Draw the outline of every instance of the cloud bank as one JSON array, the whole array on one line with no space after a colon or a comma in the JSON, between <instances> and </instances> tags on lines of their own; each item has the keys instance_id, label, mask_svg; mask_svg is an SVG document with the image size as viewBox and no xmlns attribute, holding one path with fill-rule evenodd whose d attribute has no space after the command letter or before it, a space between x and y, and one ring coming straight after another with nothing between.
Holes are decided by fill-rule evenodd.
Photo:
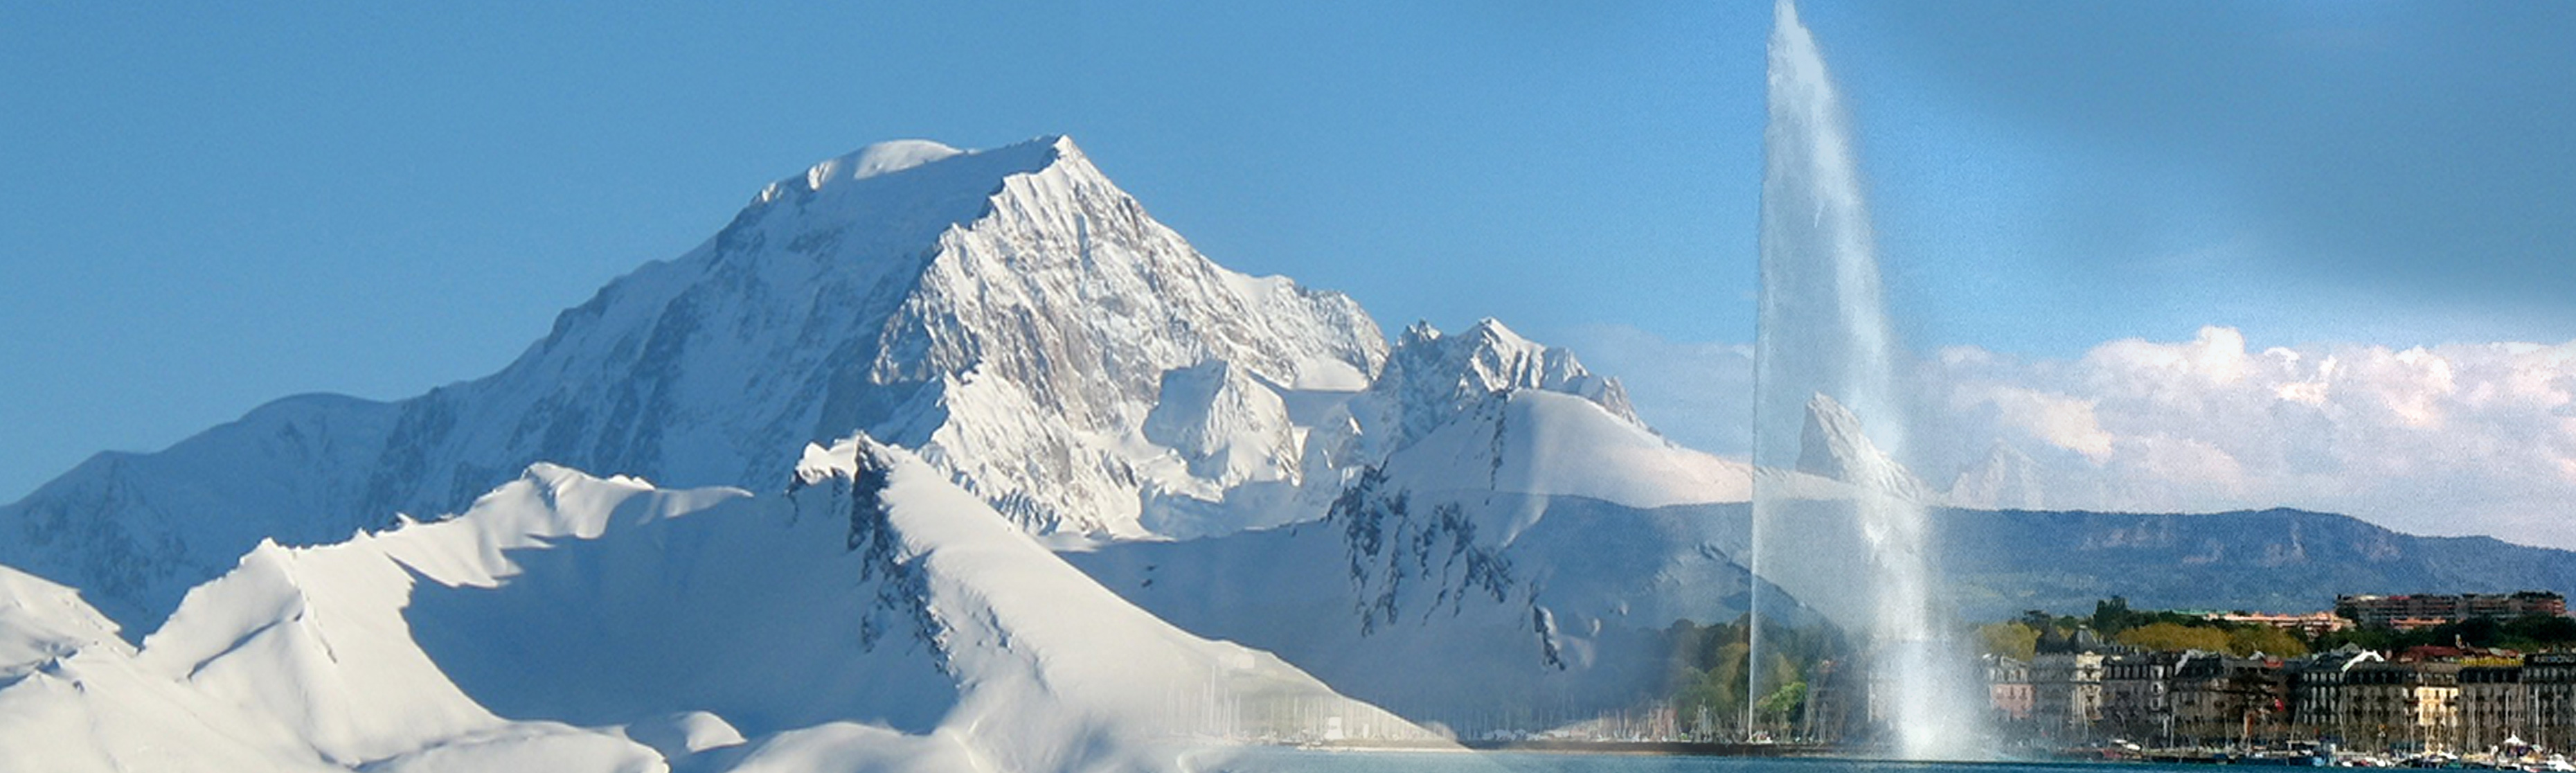
<instances>
[{"instance_id":1,"label":"cloud bank","mask_svg":"<svg viewBox=\"0 0 2576 773\"><path fill-rule=\"evenodd\" d=\"M2070 359L2025 359L1972 347L1948 348L1917 364L1916 446L1905 455L1920 475L1966 506L2185 512L2285 506L2350 514L2411 533L2488 534L2520 543L2576 548L2576 342L2463 344L2399 349L2356 342L2252 349L2237 329L2207 326L2188 341L2118 340ZM1750 362L1738 347L1669 343L1632 330L1596 329L1575 337L1620 343L1583 354L1602 371L1628 380L1640 412L1678 440L1721 453L1741 453L1749 446L1740 436L1700 429L1715 417L1748 422Z\"/></svg>"}]
</instances>

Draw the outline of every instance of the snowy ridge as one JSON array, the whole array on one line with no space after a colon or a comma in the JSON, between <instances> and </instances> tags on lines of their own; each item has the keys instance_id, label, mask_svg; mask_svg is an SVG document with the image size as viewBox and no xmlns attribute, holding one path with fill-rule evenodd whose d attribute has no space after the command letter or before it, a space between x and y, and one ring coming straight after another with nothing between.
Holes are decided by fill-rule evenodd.
<instances>
[{"instance_id":1,"label":"snowy ridge","mask_svg":"<svg viewBox=\"0 0 2576 773\"><path fill-rule=\"evenodd\" d=\"M1477 337L1442 337L1419 326L1391 356L1389 374L1410 361L1416 384L1465 385L1462 391L1418 399L1413 409L1437 417L1412 443L1362 470L1330 503L1323 519L1168 543L1127 541L1066 557L1138 605L1195 632L1268 650L1365 700L1464 732L1513 720L1513 712L1610 710L1647 699L1663 677L1656 635L1675 620L1720 621L1741 613L1758 591L1774 611L1796 608L1774 588L1759 589L1733 557L1742 546L1751 467L1673 445L1626 415L1583 395L1537 388L1543 368L1495 369L1496 362L1544 363L1495 357L1502 336L1426 355L1407 350ZM1348 405L1399 391L1386 379ZM1580 366L1563 356L1558 374L1580 374Z\"/></svg>"},{"instance_id":2,"label":"snowy ridge","mask_svg":"<svg viewBox=\"0 0 2576 773\"><path fill-rule=\"evenodd\" d=\"M1333 692L1268 654L1193 637L1117 599L911 454L862 439L808 452L791 495L764 498L729 489L669 490L542 465L486 496L463 516L308 549L263 544L223 578L199 588L137 653L76 607L47 614L87 637L14 682L0 682L0 768L59 770L659 770L987 770L1170 769L1176 752L1221 736L1288 735L1329 713L1353 731L1419 738L1419 729ZM0 572L0 610L62 605L60 589ZM183 744L171 756L152 740Z\"/></svg>"},{"instance_id":3,"label":"snowy ridge","mask_svg":"<svg viewBox=\"0 0 2576 773\"><path fill-rule=\"evenodd\" d=\"M122 647L115 624L81 602L76 591L5 567L0 567L0 687L13 683L36 671L53 667L62 659L89 647Z\"/></svg>"},{"instance_id":4,"label":"snowy ridge","mask_svg":"<svg viewBox=\"0 0 2576 773\"><path fill-rule=\"evenodd\" d=\"M229 570L242 553L265 538L300 544L339 539L384 519L358 519L333 504L358 498L394 421L391 405L335 395L303 395L276 400L245 415L153 454L101 453L0 511L0 562L82 589L85 597L135 634L146 633L189 586Z\"/></svg>"},{"instance_id":5,"label":"snowy ridge","mask_svg":"<svg viewBox=\"0 0 2576 773\"><path fill-rule=\"evenodd\" d=\"M1065 556L1137 605L1194 632L1268 650L1349 694L1421 722L1437 722L1463 734L1499 727L1529 728L1539 712L1585 713L1633 706L1661 690L1665 657L1657 634L1677 620L1722 621L1742 614L1758 591L1766 611L1792 610L1798 605L1775 588L1757 587L1732 554L1741 549L1747 513L1742 503L1638 509L1592 499L1455 491L1421 493L1396 486L1388 476L1364 475L1326 521L1173 542L1120 542ZM1522 524L1510 535L1487 524Z\"/></svg>"},{"instance_id":6,"label":"snowy ridge","mask_svg":"<svg viewBox=\"0 0 2576 773\"><path fill-rule=\"evenodd\" d=\"M1430 431L1386 462L1408 485L1425 490L1458 489L1519 494L1587 497L1639 508L1749 500L1751 466L1680 446L1594 402L1557 391L1524 390L1505 393Z\"/></svg>"},{"instance_id":7,"label":"snowy ridge","mask_svg":"<svg viewBox=\"0 0 2576 773\"><path fill-rule=\"evenodd\" d=\"M875 144L849 154L816 164L802 177L803 192L816 192L835 182L864 179L900 171L963 154L960 150L940 143L923 140L898 140ZM766 187L755 199L756 204L766 204L791 195L795 180L781 180Z\"/></svg>"},{"instance_id":8,"label":"snowy ridge","mask_svg":"<svg viewBox=\"0 0 2576 773\"><path fill-rule=\"evenodd\" d=\"M1459 334L1447 336L1423 322L1407 328L1388 361L1387 369L1370 389L1393 428L1386 440L1399 446L1418 438L1457 413L1491 395L1518 390L1543 390L1575 395L1591 401L1627 422L1640 423L1618 381L1591 374L1565 349L1540 345L1518 335L1496 320L1487 317Z\"/></svg>"}]
</instances>

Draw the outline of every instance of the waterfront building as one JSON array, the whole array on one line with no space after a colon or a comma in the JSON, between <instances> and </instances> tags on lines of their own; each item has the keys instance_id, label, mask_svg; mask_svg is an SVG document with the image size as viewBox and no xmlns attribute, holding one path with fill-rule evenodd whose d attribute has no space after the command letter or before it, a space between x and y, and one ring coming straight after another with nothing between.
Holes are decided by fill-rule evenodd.
<instances>
[{"instance_id":1,"label":"waterfront building","mask_svg":"<svg viewBox=\"0 0 2576 773\"><path fill-rule=\"evenodd\" d=\"M2350 696L2344 688L2349 684L2351 669L2364 664L2386 662L2378 652L2349 648L2341 650L2316 654L2294 661L2287 670L2291 688L2292 737L2358 744L2366 735L2357 734L2357 713L2350 703Z\"/></svg>"},{"instance_id":2,"label":"waterfront building","mask_svg":"<svg viewBox=\"0 0 2576 773\"><path fill-rule=\"evenodd\" d=\"M2464 751L2483 751L2502 745L2509 738L2522 738L2529 727L2531 696L2522 683L2523 666L2517 660L2463 666L2459 673L2461 746Z\"/></svg>"},{"instance_id":3,"label":"waterfront building","mask_svg":"<svg viewBox=\"0 0 2576 773\"><path fill-rule=\"evenodd\" d=\"M2034 696L2029 663L2009 656L1987 655L1982 660L1989 690L1990 705L1999 726L2008 730L2014 725L2027 723L2032 719Z\"/></svg>"},{"instance_id":4,"label":"waterfront building","mask_svg":"<svg viewBox=\"0 0 2576 773\"><path fill-rule=\"evenodd\" d=\"M2346 714L2337 721L2348 743L2404 751L2433 751L2457 749L2460 714L2459 663L2419 662L2362 663L2348 670L2343 686Z\"/></svg>"},{"instance_id":5,"label":"waterfront building","mask_svg":"<svg viewBox=\"0 0 2576 773\"><path fill-rule=\"evenodd\" d=\"M2177 659L2173 667L2169 686L2175 735L2198 745L2225 746L2246 742L2260 743L2281 738L2289 715L2281 660L2190 652Z\"/></svg>"},{"instance_id":6,"label":"waterfront building","mask_svg":"<svg viewBox=\"0 0 2576 773\"><path fill-rule=\"evenodd\" d=\"M2104 668L2102 720L2103 732L2137 742L2169 746L2174 744L2173 717L2169 686L2174 667L2179 660L2194 653L2160 652L2140 652L2107 657Z\"/></svg>"},{"instance_id":7,"label":"waterfront building","mask_svg":"<svg viewBox=\"0 0 2576 773\"><path fill-rule=\"evenodd\" d=\"M2035 728L2043 737L2059 739L2087 738L2101 716L2105 655L2098 651L2076 650L2060 652L2042 652L2035 655L2030 667L2033 701L2032 715Z\"/></svg>"},{"instance_id":8,"label":"waterfront building","mask_svg":"<svg viewBox=\"0 0 2576 773\"><path fill-rule=\"evenodd\" d=\"M2532 727L2522 738L2552 749L2564 749L2576 743L2576 652L2543 652L2523 655L2520 679L2529 702L2527 709Z\"/></svg>"}]
</instances>

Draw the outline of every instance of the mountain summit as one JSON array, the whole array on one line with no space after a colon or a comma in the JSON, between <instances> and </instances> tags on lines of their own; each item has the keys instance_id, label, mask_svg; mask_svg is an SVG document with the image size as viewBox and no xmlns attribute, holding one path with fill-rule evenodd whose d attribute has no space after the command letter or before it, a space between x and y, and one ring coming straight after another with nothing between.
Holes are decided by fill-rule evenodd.
<instances>
[{"instance_id":1,"label":"mountain summit","mask_svg":"<svg viewBox=\"0 0 2576 773\"><path fill-rule=\"evenodd\" d=\"M139 633L174 607L187 588L223 573L260 540L319 545L395 522L464 511L476 497L540 462L674 486L774 490L803 447L861 433L910 451L1030 533L1078 540L1211 535L1320 517L1349 481L1453 419L1521 390L1557 393L1599 405L1615 422L1642 428L1616 381L1588 373L1569 352L1532 343L1490 319L1452 336L1417 323L1391 348L1378 325L1349 297L1219 267L1103 175L1068 137L1049 137L978 152L915 139L871 145L766 185L712 238L674 259L646 264L558 316L551 330L502 371L390 404L326 394L284 398L155 454L103 453L0 511L0 560L82 590L105 612Z\"/></svg>"},{"instance_id":2,"label":"mountain summit","mask_svg":"<svg viewBox=\"0 0 2576 773\"><path fill-rule=\"evenodd\" d=\"M918 140L873 145L766 184L724 228L694 250L612 281L499 373L391 404L334 396L288 397L156 454L103 454L0 513L0 561L78 589L129 636L192 629L190 610L269 543L326 551L469 520L533 465L697 496L817 497L809 449L860 436L924 487L959 493L908 517L917 528L975 518L1060 551L1010 549L1017 560L1063 569L995 598L925 606L921 587L880 586L857 641L914 642L938 657L887 661L924 695L949 695L980 676L941 670L938 617L981 619L980 603L1059 607L1111 593L1190 632L1268 651L1363 700L1456 721L1511 695L1540 696L1559 709L1620 706L1653 687L1659 632L1674 619L1728 619L1763 591L1729 557L1728 518L1701 517L1712 504L1745 499L1751 468L1672 444L1639 420L1619 383L1488 318L1451 333L1417 322L1392 342L1349 297L1220 268L1111 183L1069 139L1044 139L978 152ZM516 692L562 673L663 656L580 646L541 650L603 653L604 663L529 676L455 672L485 709L595 724L652 719L593 712L607 703L513 712L514 699L618 695L628 681ZM422 624L416 642L462 670L499 630L605 629L549 608L501 625L474 614ZM677 701L658 709L714 711L725 723L686 720L715 737L756 737L834 715L934 732L934 716L811 711L783 724L773 708ZM686 575L746 520L694 520L685 537L619 542L642 565ZM518 582L532 597L645 608L604 588L628 586L567 569L539 571L532 557ZM850 514L848 541L747 552L877 550L874 520ZM1080 647L1104 653L1142 645L1113 635ZM872 486L862 464L836 485L851 493ZM1648 601L1677 582L1712 592ZM860 582L893 570L861 561Z\"/></svg>"},{"instance_id":3,"label":"mountain summit","mask_svg":"<svg viewBox=\"0 0 2576 773\"><path fill-rule=\"evenodd\" d=\"M102 453L0 512L0 561L76 586L129 626L165 615L186 588L224 571L263 537L295 545L333 541L407 513L424 518L463 510L475 497L540 461L675 485L773 489L807 442L830 442L858 431L913 450L1031 532L1140 536L1147 489L1217 495L1236 481L1203 478L1142 432L1172 370L1216 362L1268 390L1361 390L1379 370L1389 348L1374 322L1348 297L1230 271L1207 259L1099 172L1070 138L1049 137L978 152L918 140L876 144L767 185L717 235L677 258L644 265L558 317L551 331L499 373L390 404L321 394L283 399L154 454Z\"/></svg>"}]
</instances>

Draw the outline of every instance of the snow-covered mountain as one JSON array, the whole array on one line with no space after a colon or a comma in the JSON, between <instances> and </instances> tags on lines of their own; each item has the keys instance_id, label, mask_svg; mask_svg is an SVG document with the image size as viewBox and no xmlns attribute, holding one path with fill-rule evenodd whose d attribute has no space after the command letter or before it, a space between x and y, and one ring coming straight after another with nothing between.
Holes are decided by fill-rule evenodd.
<instances>
[{"instance_id":1,"label":"snow-covered mountain","mask_svg":"<svg viewBox=\"0 0 2576 773\"><path fill-rule=\"evenodd\" d=\"M1369 385L1388 349L1376 324L1347 297L1229 271L1206 259L1103 176L1069 139L1050 138L976 153L919 141L878 144L769 185L717 235L677 259L645 265L559 317L553 329L502 372L392 404L321 395L285 398L156 454L101 454L0 512L0 561L80 588L118 620L147 624L264 537L295 545L332 541L405 512L422 518L452 511L540 460L675 485L768 486L802 445L864 431L915 451L1031 531L1140 536L1155 501L1186 513L1192 529L1224 529L1231 509L1203 507L1246 483L1287 491L1320 475L1313 510L1339 486L1331 452L1317 466L1277 413L1307 393L1345 394ZM1216 369L1235 389L1214 391L1168 372L1196 366ZM1169 402L1161 430L1194 420L1215 432L1145 433L1148 415Z\"/></svg>"},{"instance_id":2,"label":"snow-covered mountain","mask_svg":"<svg viewBox=\"0 0 2576 773\"><path fill-rule=\"evenodd\" d=\"M1452 336L1415 324L1390 348L1376 323L1347 297L1226 270L1197 252L1101 174L1069 139L1049 138L977 153L914 140L875 145L766 186L718 235L678 258L645 266L559 316L552 331L501 372L391 404L321 394L284 398L155 454L102 454L0 511L1 562L80 588L110 616L142 631L261 539L318 545L395 519L453 512L531 463L548 462L680 486L767 487L803 444L864 432L917 453L1030 532L1112 539L1211 535L1318 518L1355 474L1426 438L1452 417L1520 394L1564 394L1598 406L1624 425L1640 426L1617 381L1589 373L1568 351L1534 344L1490 319ZM1580 480L1585 473L1559 462L1530 472ZM1670 445L1644 434L1641 449Z\"/></svg>"},{"instance_id":3,"label":"snow-covered mountain","mask_svg":"<svg viewBox=\"0 0 2576 773\"><path fill-rule=\"evenodd\" d=\"M9 688L25 710L95 731L97 760L124 761L147 726L223 704L256 709L200 728L240 759L294 758L306 766L457 766L495 754L676 762L713 742L755 757L771 749L913 748L927 759L1004 753L974 745L1001 732L1137 737L1181 726L1110 709L1146 691L1193 712L1192 734L1221 712L1229 732L1303 732L1323 705L1366 727L1410 733L1408 725L1324 691L1299 668L1437 718L1467 721L1466 707L1534 712L1613 707L1642 697L1663 668L1655 633L1677 619L1730 618L1757 589L1731 557L1752 470L1669 442L1639 420L1618 383L1489 319L1450 334L1416 323L1393 341L1347 297L1224 270L1151 218L1062 137L972 153L918 141L876 145L772 184L705 245L612 282L499 373L391 404L326 395L291 396L155 454L102 454L1 511L0 561L80 591L92 608L23 628L29 653L86 643L54 663L126 680L110 697L44 698L54 676ZM1098 677L1144 653L1181 671ZM1064 748L1028 762L1034 770L1110 752ZM154 700L178 713L120 721L131 700ZM817 453L808 446L854 435L877 439ZM1302 709L1263 709L1274 692Z\"/></svg>"},{"instance_id":4,"label":"snow-covered mountain","mask_svg":"<svg viewBox=\"0 0 2576 773\"><path fill-rule=\"evenodd\" d=\"M1493 367L1547 361L1506 329L1489 322L1466 334L1445 337L1417 327L1394 350L1388 372L1407 374L1407 384L1383 378L1370 395L1413 394L1416 405L1460 399L1447 386L1469 384L1467 408L1418 425L1413 439L1353 480L1320 520L1176 542L1127 541L1067 554L1067 558L1133 602L1191 631L1272 651L1359 699L1464 732L1535 726L1542 716L1583 716L1656 698L1668 662L1659 633L1677 620L1720 621L1743 613L1758 586L1770 611L1794 609L1795 601L1753 581L1734 557L1744 546L1749 467L1671 444L1636 421L1619 402L1529 386L1549 383L1543 367ZM1520 387L1483 381L1508 372Z\"/></svg>"},{"instance_id":5,"label":"snow-covered mountain","mask_svg":"<svg viewBox=\"0 0 2576 773\"><path fill-rule=\"evenodd\" d=\"M543 464L481 498L462 516L307 549L262 543L225 576L198 588L138 650L114 636L113 625L58 586L0 569L0 770L50 770L984 770L1174 769L1180 754L1224 736L1319 734L1330 717L1345 733L1421 737L1410 724L1333 692L1269 654L1193 637L1110 595L914 454L861 439L807 451L788 494L757 497L734 489L668 490Z\"/></svg>"}]
</instances>

